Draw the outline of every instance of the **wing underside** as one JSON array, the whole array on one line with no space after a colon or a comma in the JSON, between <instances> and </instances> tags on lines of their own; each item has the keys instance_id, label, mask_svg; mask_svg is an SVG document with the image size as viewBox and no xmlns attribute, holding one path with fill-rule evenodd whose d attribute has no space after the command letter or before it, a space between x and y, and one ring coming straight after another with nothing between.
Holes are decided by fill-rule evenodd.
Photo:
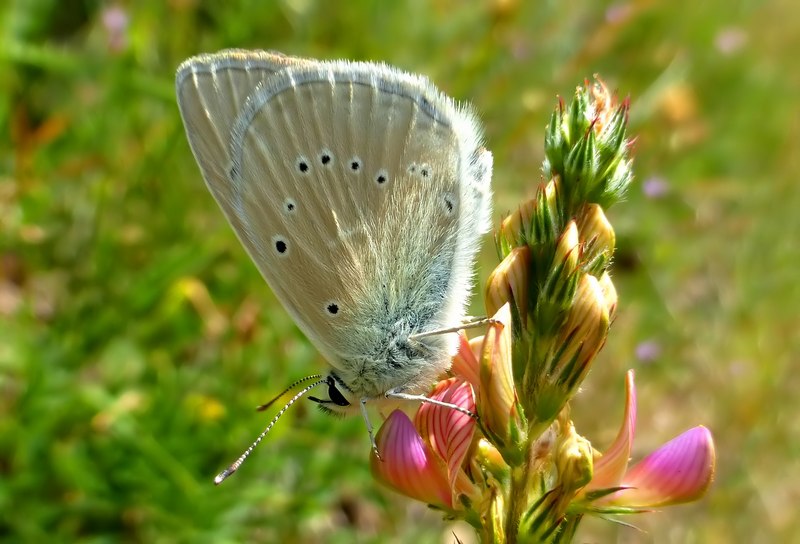
<instances>
[{"instance_id":1,"label":"wing underside","mask_svg":"<svg viewBox=\"0 0 800 544\"><path fill-rule=\"evenodd\" d=\"M471 268L479 233L487 230L490 156L479 148L479 134L472 116L459 109L424 79L382 65L342 62L315 62L264 53L251 57L244 53L224 53L190 59L179 71L177 86L181 111L191 146L209 187L251 257L284 306L334 367L355 356L394 319L413 313L423 329L439 328L461 319L469 289Z\"/></svg>"}]
</instances>

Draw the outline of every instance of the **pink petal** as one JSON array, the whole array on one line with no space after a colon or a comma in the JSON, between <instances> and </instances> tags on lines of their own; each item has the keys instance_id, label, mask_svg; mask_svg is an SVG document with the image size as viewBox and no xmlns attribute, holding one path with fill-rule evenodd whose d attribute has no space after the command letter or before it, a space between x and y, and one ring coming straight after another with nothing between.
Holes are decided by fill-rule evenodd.
<instances>
[{"instance_id":1,"label":"pink petal","mask_svg":"<svg viewBox=\"0 0 800 544\"><path fill-rule=\"evenodd\" d=\"M409 497L431 504L448 508L452 507L452 494L445 473L444 465L436 457L417 433L416 429L406 414L399 410L395 410L390 415L380 429L376 437L376 443L383 459L378 459L373 453L370 460L373 476L389 487Z\"/></svg>"},{"instance_id":2,"label":"pink petal","mask_svg":"<svg viewBox=\"0 0 800 544\"><path fill-rule=\"evenodd\" d=\"M452 361L451 371L457 376L460 376L467 380L476 389L479 385L479 361L473 350L471 343L464 331L459 331L459 341L458 350Z\"/></svg>"},{"instance_id":3,"label":"pink petal","mask_svg":"<svg viewBox=\"0 0 800 544\"><path fill-rule=\"evenodd\" d=\"M600 458L596 458L594 462L594 471L592 480L585 489L586 491L609 488L619 486L627 468L635 432L636 416L636 395L633 370L629 370L626 376L626 401L622 425L615 440L606 452Z\"/></svg>"},{"instance_id":4,"label":"pink petal","mask_svg":"<svg viewBox=\"0 0 800 544\"><path fill-rule=\"evenodd\" d=\"M429 403L423 403L417 413L414 422L420 434L431 446L433 450L446 464L451 488L454 487L464 459L471 444L475 426L475 420L465 413L446 407ZM440 382L429 396L430 398L459 406L475 414L475 401L471 385L462 378L455 377Z\"/></svg>"},{"instance_id":5,"label":"pink petal","mask_svg":"<svg viewBox=\"0 0 800 544\"><path fill-rule=\"evenodd\" d=\"M631 488L614 494L613 502L638 507L654 507L689 502L697 499L703 495L713 480L715 469L715 451L713 439L709 430L701 425L685 432L662 446L630 469L623 480L622 485Z\"/></svg>"}]
</instances>

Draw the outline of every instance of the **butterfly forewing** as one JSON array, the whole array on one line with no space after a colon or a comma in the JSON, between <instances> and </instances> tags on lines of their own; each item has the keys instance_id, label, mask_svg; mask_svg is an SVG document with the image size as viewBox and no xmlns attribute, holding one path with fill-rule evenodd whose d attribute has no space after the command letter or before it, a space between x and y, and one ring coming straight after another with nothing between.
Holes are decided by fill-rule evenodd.
<instances>
[{"instance_id":1,"label":"butterfly forewing","mask_svg":"<svg viewBox=\"0 0 800 544\"><path fill-rule=\"evenodd\" d=\"M315 62L261 53L252 60L225 53L190 59L178 74L178 96L189 139L209 187L266 280L303 330L333 366L350 374L382 374L355 392L373 395L415 380L414 369L381 370L380 360L390 348L386 336L419 332L456 324L463 316L478 234L487 229L489 156L477 150L478 131L471 116L460 111L425 80L381 65L341 62ZM446 364L444 360L430 362L432 367Z\"/></svg>"}]
</instances>

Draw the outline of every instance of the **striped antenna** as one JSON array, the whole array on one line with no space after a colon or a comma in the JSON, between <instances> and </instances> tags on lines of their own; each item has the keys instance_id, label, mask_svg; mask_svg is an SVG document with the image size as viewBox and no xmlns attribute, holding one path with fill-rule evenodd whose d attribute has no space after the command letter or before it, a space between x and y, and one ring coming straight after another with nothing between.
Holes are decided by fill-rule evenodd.
<instances>
[{"instance_id":1,"label":"striped antenna","mask_svg":"<svg viewBox=\"0 0 800 544\"><path fill-rule=\"evenodd\" d=\"M265 429L257 438L242 454L238 459L215 477L214 482L216 486L220 484L237 470L267 434L278 420L287 410L290 406L312 389L326 382L327 379L321 379L312 384L305 387L291 398L275 416L270 422ZM294 386L307 380L320 377L318 374L298 381L283 393L265 406L269 406Z\"/></svg>"},{"instance_id":2,"label":"striped antenna","mask_svg":"<svg viewBox=\"0 0 800 544\"><path fill-rule=\"evenodd\" d=\"M264 411L266 410L282 397L289 392L299 385L310 380L316 379L320 379L323 377L318 374L302 378L294 382L290 385L282 392L266 403L261 405L256 408L257 411Z\"/></svg>"}]
</instances>

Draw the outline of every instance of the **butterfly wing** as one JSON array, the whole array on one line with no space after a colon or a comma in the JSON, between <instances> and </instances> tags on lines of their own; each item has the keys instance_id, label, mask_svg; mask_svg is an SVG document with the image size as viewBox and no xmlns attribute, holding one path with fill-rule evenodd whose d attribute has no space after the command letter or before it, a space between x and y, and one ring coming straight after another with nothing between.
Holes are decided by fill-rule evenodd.
<instances>
[{"instance_id":1,"label":"butterfly wing","mask_svg":"<svg viewBox=\"0 0 800 544\"><path fill-rule=\"evenodd\" d=\"M459 108L422 78L378 64L303 60L266 53L226 52L189 59L178 71L177 93L189 141L208 186L263 276L303 331L332 365L350 375L351 387L358 376L366 376L370 385L354 385L358 392L382 392L416 379L419 368L393 368L404 360L392 338L458 324L463 317L479 234L488 230L491 155L479 146L480 133L473 114Z\"/></svg>"}]
</instances>

